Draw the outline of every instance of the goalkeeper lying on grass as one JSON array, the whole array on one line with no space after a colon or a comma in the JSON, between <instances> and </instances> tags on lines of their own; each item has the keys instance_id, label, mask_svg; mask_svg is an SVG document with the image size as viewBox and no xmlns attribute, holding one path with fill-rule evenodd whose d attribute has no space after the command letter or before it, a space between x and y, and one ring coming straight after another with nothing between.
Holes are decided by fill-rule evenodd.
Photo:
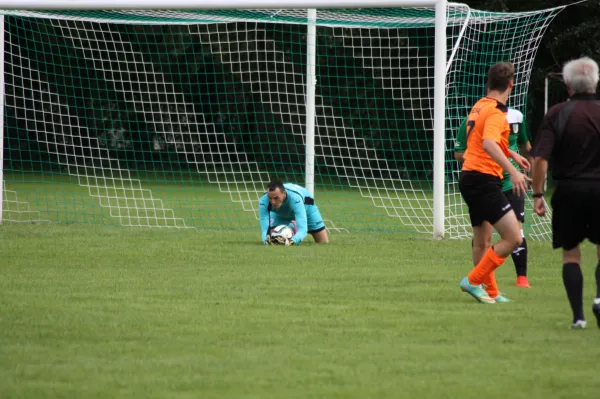
<instances>
[{"instance_id":1,"label":"goalkeeper lying on grass","mask_svg":"<svg viewBox=\"0 0 600 399\"><path fill-rule=\"evenodd\" d=\"M287 225L294 230L294 234L287 244L292 245L299 245L309 232L313 237L316 243L328 243L328 235L323 220L314 200L308 190L295 184L275 180L268 184L265 194L260 198L259 203L261 238L264 244L270 244L270 232L273 227L281 225ZM285 242L277 242L283 244Z\"/></svg>"}]
</instances>

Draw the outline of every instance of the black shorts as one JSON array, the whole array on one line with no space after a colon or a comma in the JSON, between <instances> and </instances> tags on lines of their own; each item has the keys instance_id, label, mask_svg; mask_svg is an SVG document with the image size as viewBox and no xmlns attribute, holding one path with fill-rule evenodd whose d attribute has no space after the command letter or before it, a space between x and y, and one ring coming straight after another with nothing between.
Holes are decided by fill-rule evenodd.
<instances>
[{"instance_id":1,"label":"black shorts","mask_svg":"<svg viewBox=\"0 0 600 399\"><path fill-rule=\"evenodd\" d=\"M499 221L503 216L512 210L512 208L506 196L503 194L501 181L498 177L473 171L462 171L459 180L459 188L462 196L468 207L472 226L476 227L481 225L484 221L488 221L492 225Z\"/></svg>"},{"instance_id":2,"label":"black shorts","mask_svg":"<svg viewBox=\"0 0 600 399\"><path fill-rule=\"evenodd\" d=\"M600 244L600 183L596 181L573 180L558 182L551 200L552 210L552 221L553 247L569 250L574 248L587 238L594 244Z\"/></svg>"},{"instance_id":3,"label":"black shorts","mask_svg":"<svg viewBox=\"0 0 600 399\"><path fill-rule=\"evenodd\" d=\"M525 195L521 193L521 196L517 196L512 190L508 190L503 192L516 215L517 219L523 224L525 220Z\"/></svg>"}]
</instances>

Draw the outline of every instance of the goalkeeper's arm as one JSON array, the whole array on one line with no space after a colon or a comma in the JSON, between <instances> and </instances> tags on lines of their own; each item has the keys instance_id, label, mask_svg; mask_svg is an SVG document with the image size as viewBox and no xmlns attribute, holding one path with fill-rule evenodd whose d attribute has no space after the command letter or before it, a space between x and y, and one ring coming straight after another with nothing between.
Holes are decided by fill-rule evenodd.
<instances>
[{"instance_id":1,"label":"goalkeeper's arm","mask_svg":"<svg viewBox=\"0 0 600 399\"><path fill-rule=\"evenodd\" d=\"M307 217L305 205L303 200L293 203L292 208L293 212L294 212L297 230L295 234L292 238L293 243L296 245L300 243L308 234Z\"/></svg>"},{"instance_id":2,"label":"goalkeeper's arm","mask_svg":"<svg viewBox=\"0 0 600 399\"><path fill-rule=\"evenodd\" d=\"M268 236L270 220L269 209L269 201L266 194L260 198L259 203L259 217L261 232L261 239L264 244L268 244Z\"/></svg>"}]
</instances>

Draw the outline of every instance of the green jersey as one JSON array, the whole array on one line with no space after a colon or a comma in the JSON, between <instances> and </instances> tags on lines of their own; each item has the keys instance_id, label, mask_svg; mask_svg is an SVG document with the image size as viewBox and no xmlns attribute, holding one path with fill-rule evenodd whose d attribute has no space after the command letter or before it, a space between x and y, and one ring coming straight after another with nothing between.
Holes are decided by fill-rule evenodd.
<instances>
[{"instance_id":1,"label":"green jersey","mask_svg":"<svg viewBox=\"0 0 600 399\"><path fill-rule=\"evenodd\" d=\"M507 120L510 127L509 144L508 148L516 152L519 152L519 146L525 144L530 141L529 137L528 126L521 112L510 107L507 114ZM467 146L466 138L467 124L467 118L465 118L458 129L456 136L454 150L456 152L464 153ZM505 171L502 183L502 190L505 191L512 190L513 186L508 174ZM519 168L518 164L511 158L509 158L510 160L517 169Z\"/></svg>"}]
</instances>

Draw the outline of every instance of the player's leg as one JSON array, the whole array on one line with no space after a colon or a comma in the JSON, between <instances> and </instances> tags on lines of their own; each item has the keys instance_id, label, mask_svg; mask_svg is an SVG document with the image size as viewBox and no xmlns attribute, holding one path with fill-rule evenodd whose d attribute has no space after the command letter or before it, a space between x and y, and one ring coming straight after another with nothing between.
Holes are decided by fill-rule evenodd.
<instances>
[{"instance_id":1,"label":"player's leg","mask_svg":"<svg viewBox=\"0 0 600 399\"><path fill-rule=\"evenodd\" d=\"M579 244L575 247L570 249L563 249L562 259L563 263L563 271L562 273L563 281L571 308L573 313L573 323L571 328L585 328L586 324L583 309L583 276L580 265L581 259L581 254Z\"/></svg>"},{"instance_id":2,"label":"player's leg","mask_svg":"<svg viewBox=\"0 0 600 399\"><path fill-rule=\"evenodd\" d=\"M523 230L523 225L525 218L525 195L517 196L511 191L505 191L504 193L515 213L519 222L519 227L522 239L522 243L512 252L511 257L515 267L517 278L515 283L518 287L525 288L531 288L528 282L527 273L528 252L527 243Z\"/></svg>"},{"instance_id":3,"label":"player's leg","mask_svg":"<svg viewBox=\"0 0 600 399\"><path fill-rule=\"evenodd\" d=\"M557 185L551 201L553 210L552 221L552 240L553 248L563 248L562 261L563 265L562 272L563 281L573 315L573 320L571 328L585 328L586 324L583 309L583 276L580 265L581 258L579 245L587 235L588 221L591 215L586 210L586 198L589 194L580 190L580 187L561 181Z\"/></svg>"},{"instance_id":4,"label":"player's leg","mask_svg":"<svg viewBox=\"0 0 600 399\"><path fill-rule=\"evenodd\" d=\"M522 238L520 232L520 225L514 212L508 212L503 217L493 224L494 228L499 234L501 239L491 248L501 257L507 258L522 242Z\"/></svg>"},{"instance_id":5,"label":"player's leg","mask_svg":"<svg viewBox=\"0 0 600 399\"><path fill-rule=\"evenodd\" d=\"M316 243L320 244L324 243L325 244L329 242L328 238L328 234L326 228L323 226L321 230L315 231L311 231L310 233L315 241Z\"/></svg>"},{"instance_id":6,"label":"player's leg","mask_svg":"<svg viewBox=\"0 0 600 399\"><path fill-rule=\"evenodd\" d=\"M509 300L500 293L496 281L494 272L496 268L503 264L506 258L519 243L519 232L518 223L514 212L511 211L504 214L493 226L500 235L501 239L486 251L482 258L468 276L469 280L472 284L476 283L480 281L487 286L487 291L490 297L497 302L508 302Z\"/></svg>"},{"instance_id":7,"label":"player's leg","mask_svg":"<svg viewBox=\"0 0 600 399\"><path fill-rule=\"evenodd\" d=\"M317 244L325 244L329 242L328 235L323 219L317 206L315 205L306 205L307 218L308 234L309 232Z\"/></svg>"},{"instance_id":8,"label":"player's leg","mask_svg":"<svg viewBox=\"0 0 600 399\"><path fill-rule=\"evenodd\" d=\"M505 195L502 193L500 181L487 181L483 180L479 182L481 187L476 198L469 201L474 205L469 207L471 214L471 208L477 209L478 217L483 220L488 221L499 232L501 239L495 245L486 250L483 256L476 266L471 271L467 277L467 283L472 286L480 285L491 278L493 278L492 274L496 268L503 264L506 258L521 242L517 220L515 215Z\"/></svg>"},{"instance_id":9,"label":"player's leg","mask_svg":"<svg viewBox=\"0 0 600 399\"><path fill-rule=\"evenodd\" d=\"M595 272L596 288L596 297L595 297L592 310L597 320L598 327L600 328L600 245L597 245L597 257L598 261Z\"/></svg>"},{"instance_id":10,"label":"player's leg","mask_svg":"<svg viewBox=\"0 0 600 399\"><path fill-rule=\"evenodd\" d=\"M472 226L473 233L472 248L472 252L473 266L477 265L487 250L491 247L492 243L493 227L489 222L483 221L480 226Z\"/></svg>"},{"instance_id":11,"label":"player's leg","mask_svg":"<svg viewBox=\"0 0 600 399\"><path fill-rule=\"evenodd\" d=\"M588 238L592 243L596 244L597 254L597 263L595 271L596 291L592 309L593 313L596 318L598 327L600 328L600 210L597 205L600 203L600 187L598 187L591 192L595 193L588 199L588 203L590 215L590 221L588 234Z\"/></svg>"},{"instance_id":12,"label":"player's leg","mask_svg":"<svg viewBox=\"0 0 600 399\"><path fill-rule=\"evenodd\" d=\"M471 220L475 220L475 224L479 224L477 226L473 226L473 232L472 251L473 263L476 264L477 260L481 258L485 252L488 241L491 241L491 235L494 232L488 222L487 224L490 228L487 228L486 223L478 222L476 217L472 217ZM460 282L460 286L463 291L468 293L481 303L492 304L495 302L483 286L483 280L476 284L471 283L468 277L464 277ZM491 282L488 279L487 283Z\"/></svg>"},{"instance_id":13,"label":"player's leg","mask_svg":"<svg viewBox=\"0 0 600 399\"><path fill-rule=\"evenodd\" d=\"M492 246L493 227L488 221L483 221L480 226L473 227L473 234L472 249L473 265L476 266L481 260L488 249ZM500 294L494 272L493 272L484 278L483 284L489 296L496 301L507 302L508 300Z\"/></svg>"},{"instance_id":14,"label":"player's leg","mask_svg":"<svg viewBox=\"0 0 600 399\"><path fill-rule=\"evenodd\" d=\"M462 196L468 207L469 215L473 231L472 254L474 263L479 256L480 249L487 246L488 237L492 232L485 226L486 220L486 195L488 195L491 177L475 172L462 172L459 181L459 188ZM481 303L491 304L495 303L482 286L483 279L476 283L471 283L468 277L464 277L460 282L460 286L462 290L468 293Z\"/></svg>"}]
</instances>

